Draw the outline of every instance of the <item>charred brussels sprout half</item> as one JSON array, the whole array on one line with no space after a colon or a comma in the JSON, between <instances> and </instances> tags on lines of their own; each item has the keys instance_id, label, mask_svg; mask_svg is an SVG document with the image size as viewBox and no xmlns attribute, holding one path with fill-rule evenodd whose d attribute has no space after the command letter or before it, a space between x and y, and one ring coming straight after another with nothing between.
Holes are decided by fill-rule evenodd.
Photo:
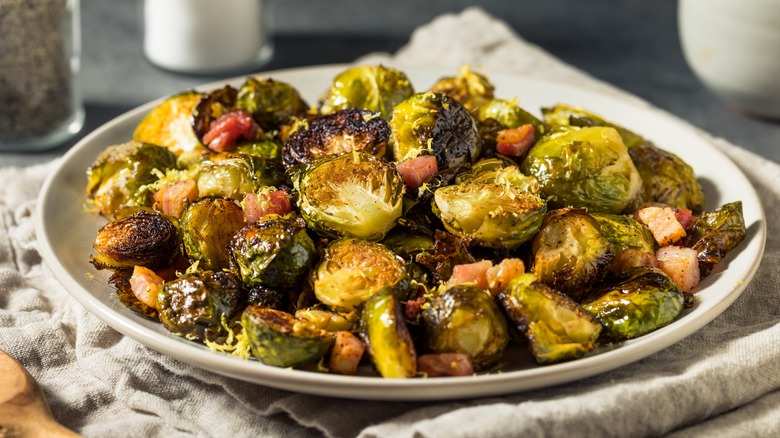
<instances>
[{"instance_id":1,"label":"charred brussels sprout half","mask_svg":"<svg viewBox=\"0 0 780 438\"><path fill-rule=\"evenodd\" d=\"M402 214L404 186L401 176L392 164L364 152L353 152L337 156L322 158L310 164L294 177L293 183L299 194L297 204L303 217L311 228L319 233L334 237L356 237L368 240L379 240L385 236Z\"/></svg>"},{"instance_id":2,"label":"charred brussels sprout half","mask_svg":"<svg viewBox=\"0 0 780 438\"><path fill-rule=\"evenodd\" d=\"M298 367L315 362L322 358L333 343L333 337L327 332L316 327L310 321L299 319L288 313L273 309L256 306L248 306L242 314L241 321L248 339L252 353L259 361L267 365L284 368L291 367Z\"/></svg>"},{"instance_id":3,"label":"charred brussels sprout half","mask_svg":"<svg viewBox=\"0 0 780 438\"><path fill-rule=\"evenodd\" d=\"M316 118L310 121L303 127L294 131L285 144L282 152L283 162L286 167L309 163L318 158L329 155L336 155L353 151L362 151L378 157L384 157L387 143L390 136L390 129L388 123L378 114L365 110L350 108Z\"/></svg>"},{"instance_id":4,"label":"charred brussels sprout half","mask_svg":"<svg viewBox=\"0 0 780 438\"><path fill-rule=\"evenodd\" d=\"M602 213L594 213L590 215L597 221L602 235L611 243L615 256L627 249L633 249L647 253L654 253L657 249L657 244L653 235L649 228L632 217L627 215L618 215Z\"/></svg>"},{"instance_id":5,"label":"charred brussels sprout half","mask_svg":"<svg viewBox=\"0 0 780 438\"><path fill-rule=\"evenodd\" d=\"M696 213L702 211L704 203L704 196L702 188L691 167L680 158L673 154L656 147L648 143L628 150L630 155L642 179L642 190L640 195L630 207L638 207L645 202L656 202L666 204L674 208L689 209Z\"/></svg>"},{"instance_id":6,"label":"charred brussels sprout half","mask_svg":"<svg viewBox=\"0 0 780 438\"><path fill-rule=\"evenodd\" d=\"M199 139L202 139L206 133L210 130L212 123L218 119L223 115L233 110L235 106L237 94L237 90L231 86L227 85L222 88L215 90L203 96L193 109L191 118L192 128Z\"/></svg>"},{"instance_id":7,"label":"charred brussels sprout half","mask_svg":"<svg viewBox=\"0 0 780 438\"><path fill-rule=\"evenodd\" d=\"M697 251L700 271L704 276L709 275L714 266L718 263L746 237L746 231L741 201L736 201L725 205L711 212L705 212L694 224L687 238L688 246Z\"/></svg>"},{"instance_id":8,"label":"charred brussels sprout half","mask_svg":"<svg viewBox=\"0 0 780 438\"><path fill-rule=\"evenodd\" d=\"M314 293L320 302L339 310L350 311L363 303L372 295L382 288L395 286L406 277L402 259L391 252L383 244L368 242L358 239L343 239L332 242L325 250L320 262L312 271L310 280Z\"/></svg>"},{"instance_id":9,"label":"charred brussels sprout half","mask_svg":"<svg viewBox=\"0 0 780 438\"><path fill-rule=\"evenodd\" d=\"M289 290L300 284L314 261L315 251L314 243L308 235L305 227L299 220L280 219L248 224L239 230L230 241L231 265L244 283L251 286L260 285L275 289Z\"/></svg>"},{"instance_id":10,"label":"charred brussels sprout half","mask_svg":"<svg viewBox=\"0 0 780 438\"><path fill-rule=\"evenodd\" d=\"M440 79L431 87L430 91L448 95L454 98L472 113L477 111L486 102L494 97L494 87L486 76L470 69L468 65L464 65L460 69L457 75L453 77L445 77Z\"/></svg>"},{"instance_id":11,"label":"charred brussels sprout half","mask_svg":"<svg viewBox=\"0 0 780 438\"><path fill-rule=\"evenodd\" d=\"M543 108L542 113L545 121L549 126L556 127L566 126L583 127L601 126L613 128L617 130L624 143L629 150L646 143L643 137L619 125L607 121L601 117L582 108L572 106L563 104L559 104L551 108Z\"/></svg>"},{"instance_id":12,"label":"charred brussels sprout half","mask_svg":"<svg viewBox=\"0 0 780 438\"><path fill-rule=\"evenodd\" d=\"M170 282L166 282L158 295L158 306L160 320L169 331L187 338L218 343L228 336L232 328L231 324L245 305L246 296L240 282L233 274L223 271L200 271L186 274Z\"/></svg>"},{"instance_id":13,"label":"charred brussels sprout half","mask_svg":"<svg viewBox=\"0 0 780 438\"><path fill-rule=\"evenodd\" d=\"M368 299L362 312L360 326L360 334L367 346L369 353L376 368L384 378L402 378L415 377L417 370L417 357L412 340L406 325L401 305L392 288L386 288L377 292Z\"/></svg>"},{"instance_id":14,"label":"charred brussels sprout half","mask_svg":"<svg viewBox=\"0 0 780 438\"><path fill-rule=\"evenodd\" d=\"M98 269L127 269L137 265L154 268L170 264L179 253L179 239L177 229L173 222L161 214L141 209L138 213L109 222L99 229L93 245L96 254L91 257L91 263Z\"/></svg>"},{"instance_id":15,"label":"charred brussels sprout half","mask_svg":"<svg viewBox=\"0 0 780 438\"><path fill-rule=\"evenodd\" d=\"M507 249L515 249L532 238L537 232L542 223L546 210L546 204L540 197L522 191L512 186L496 184L482 184L471 183L446 186L438 189L434 194L434 211L441 220L448 231L463 238L473 245Z\"/></svg>"},{"instance_id":16,"label":"charred brussels sprout half","mask_svg":"<svg viewBox=\"0 0 780 438\"><path fill-rule=\"evenodd\" d=\"M497 362L501 357L509 340L506 319L488 291L475 286L467 285L459 285L441 292L423 313L424 327L424 342L427 351L434 353L463 353L471 356L475 369L479 369Z\"/></svg>"},{"instance_id":17,"label":"charred brussels sprout half","mask_svg":"<svg viewBox=\"0 0 780 438\"><path fill-rule=\"evenodd\" d=\"M533 259L533 271L543 283L578 300L582 297L607 274L610 262L614 259L613 249L609 241L600 231L599 223L583 209L561 209L550 212L544 219L544 223L532 243Z\"/></svg>"},{"instance_id":18,"label":"charred brussels sprout half","mask_svg":"<svg viewBox=\"0 0 780 438\"><path fill-rule=\"evenodd\" d=\"M521 167L522 172L536 177L540 183L542 192L552 207L584 207L594 212L621 213L640 193L642 186L641 178L630 157L616 129L605 127L576 128L562 128L540 139L530 150Z\"/></svg>"},{"instance_id":19,"label":"charred brussels sprout half","mask_svg":"<svg viewBox=\"0 0 780 438\"><path fill-rule=\"evenodd\" d=\"M451 97L443 94L428 92L413 95L396 106L393 110L393 115L390 121L394 159L399 162L414 158L421 155L435 155L439 171L468 163L474 163L480 154L481 140L475 121L467 109Z\"/></svg>"},{"instance_id":20,"label":"charred brussels sprout half","mask_svg":"<svg viewBox=\"0 0 780 438\"><path fill-rule=\"evenodd\" d=\"M533 273L525 273L512 280L504 291L499 295L499 299L511 321L527 339L531 351L537 362L544 364L554 363L579 358L592 349L603 327L598 321L570 298L541 283Z\"/></svg>"},{"instance_id":21,"label":"charred brussels sprout half","mask_svg":"<svg viewBox=\"0 0 780 438\"><path fill-rule=\"evenodd\" d=\"M330 88L321 99L318 110L322 114L328 114L347 108L358 108L380 113L384 119L390 119L394 106L410 96L414 93L413 87L405 73L388 67L380 66L360 66L347 69L335 77Z\"/></svg>"},{"instance_id":22,"label":"charred brussels sprout half","mask_svg":"<svg viewBox=\"0 0 780 438\"><path fill-rule=\"evenodd\" d=\"M523 174L515 164L498 158L483 159L474 164L469 171L463 172L456 177L456 183L481 183L498 184L512 186L522 191L534 194L538 194L540 189L539 184L535 177Z\"/></svg>"},{"instance_id":23,"label":"charred brussels sprout half","mask_svg":"<svg viewBox=\"0 0 780 438\"><path fill-rule=\"evenodd\" d=\"M181 156L186 163L193 158L208 150L200 141L192 125L192 119L195 108L205 95L194 90L170 96L150 111L138 125L134 131L133 140L165 147L177 156Z\"/></svg>"},{"instance_id":24,"label":"charred brussels sprout half","mask_svg":"<svg viewBox=\"0 0 780 438\"><path fill-rule=\"evenodd\" d=\"M198 192L201 197L211 196L229 198L237 201L241 201L245 193L256 191L262 186L277 186L284 180L284 172L280 162L252 155L222 152L210 155L195 165L191 171L198 188Z\"/></svg>"},{"instance_id":25,"label":"charred brussels sprout half","mask_svg":"<svg viewBox=\"0 0 780 438\"><path fill-rule=\"evenodd\" d=\"M596 317L604 326L603 334L614 340L632 339L653 331L670 323L681 314L684 306L684 296L682 292L670 278L659 269L650 267L642 267L628 270L619 278L602 287L582 303L582 307Z\"/></svg>"},{"instance_id":26,"label":"charred brussels sprout half","mask_svg":"<svg viewBox=\"0 0 780 438\"><path fill-rule=\"evenodd\" d=\"M191 262L197 261L199 269L214 270L224 269L229 266L230 255L228 244L234 233L244 226L244 215L242 210L234 201L223 198L203 198L188 206L183 213L180 222L183 246L187 257Z\"/></svg>"},{"instance_id":27,"label":"charred brussels sprout half","mask_svg":"<svg viewBox=\"0 0 780 438\"><path fill-rule=\"evenodd\" d=\"M151 205L151 193L143 189L145 186L155 182L165 171L176 167L176 156L166 148L150 144L134 141L122 144L111 146L101 153L87 171L87 183L86 192L90 209L107 217L113 217L120 208L131 206L146 206Z\"/></svg>"},{"instance_id":28,"label":"charred brussels sprout half","mask_svg":"<svg viewBox=\"0 0 780 438\"><path fill-rule=\"evenodd\" d=\"M304 114L308 111L308 106L299 93L292 85L268 78L253 78L249 77L238 91L236 102L236 107L245 111L252 116L261 128L266 132L279 129L280 125L292 117Z\"/></svg>"}]
</instances>

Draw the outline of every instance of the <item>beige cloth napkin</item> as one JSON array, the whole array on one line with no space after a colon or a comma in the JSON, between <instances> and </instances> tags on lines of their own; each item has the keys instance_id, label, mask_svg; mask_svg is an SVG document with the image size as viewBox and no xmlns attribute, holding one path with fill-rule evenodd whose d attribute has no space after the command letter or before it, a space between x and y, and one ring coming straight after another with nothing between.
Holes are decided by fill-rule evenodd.
<instances>
[{"instance_id":1,"label":"beige cloth napkin","mask_svg":"<svg viewBox=\"0 0 780 438\"><path fill-rule=\"evenodd\" d=\"M43 180L58 163L20 169L0 168L0 347L22 362L41 385L58 420L83 435L93 437L138 436L298 436L325 435L334 437L491 436L700 436L780 436L780 317L779 272L780 241L772 231L780 213L780 166L719 139L707 137L743 169L759 193L770 222L766 253L755 278L738 300L718 318L685 340L638 362L601 375L565 385L506 396L451 402L404 403L343 400L295 393L250 384L203 371L150 350L110 329L69 297L42 263L36 248L33 223L36 196ZM395 55L372 55L357 62L382 62L402 66L434 66L455 69L465 62L495 72L507 72L564 80L649 107L645 102L585 75L519 38L504 24L474 7L456 15L444 15L415 32L409 44Z\"/></svg>"}]
</instances>

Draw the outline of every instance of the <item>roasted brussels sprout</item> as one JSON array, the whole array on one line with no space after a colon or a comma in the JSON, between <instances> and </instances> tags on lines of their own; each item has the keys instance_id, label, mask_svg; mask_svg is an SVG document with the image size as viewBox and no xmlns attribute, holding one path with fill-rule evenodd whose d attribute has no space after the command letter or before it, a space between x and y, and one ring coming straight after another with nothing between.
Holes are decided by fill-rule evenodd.
<instances>
[{"instance_id":1,"label":"roasted brussels sprout","mask_svg":"<svg viewBox=\"0 0 780 438\"><path fill-rule=\"evenodd\" d=\"M685 298L682 292L670 278L659 269L651 267L639 267L627 271L620 277L602 287L581 303L582 307L596 317L604 326L603 334L614 340L630 339L646 334L670 323L682 313Z\"/></svg>"},{"instance_id":2,"label":"roasted brussels sprout","mask_svg":"<svg viewBox=\"0 0 780 438\"><path fill-rule=\"evenodd\" d=\"M384 157L387 143L390 136L390 129L388 123L382 118L380 114L361 109L349 108L327 115L312 119L307 125L294 131L285 144L282 153L284 166L289 168L296 165L309 163L318 158L329 155L336 155L353 151L362 151L378 157Z\"/></svg>"},{"instance_id":3,"label":"roasted brussels sprout","mask_svg":"<svg viewBox=\"0 0 780 438\"><path fill-rule=\"evenodd\" d=\"M100 228L93 245L96 254L91 257L91 263L98 269L124 269L131 268L136 265L153 268L169 265L179 253L179 239L177 229L173 222L161 214L151 211L141 210L136 213L110 222Z\"/></svg>"},{"instance_id":4,"label":"roasted brussels sprout","mask_svg":"<svg viewBox=\"0 0 780 438\"><path fill-rule=\"evenodd\" d=\"M327 332L317 328L309 321L296 318L291 314L273 309L256 306L248 306L242 314L241 321L248 339L252 353L259 361L267 365L284 368L291 367L298 367L315 362L322 358L333 343L333 337Z\"/></svg>"},{"instance_id":5,"label":"roasted brussels sprout","mask_svg":"<svg viewBox=\"0 0 780 438\"><path fill-rule=\"evenodd\" d=\"M426 234L415 233L409 230L396 227L380 242L394 253L406 260L413 260L418 254L432 249L434 245L434 238Z\"/></svg>"},{"instance_id":6,"label":"roasted brussels sprout","mask_svg":"<svg viewBox=\"0 0 780 438\"><path fill-rule=\"evenodd\" d=\"M563 104L559 104L551 108L543 108L542 112L545 122L552 127L570 126L581 127L588 127L597 126L610 127L616 129L620 135L626 147L630 150L645 143L645 141L643 137L621 126L607 121L601 117L582 108L572 106Z\"/></svg>"},{"instance_id":7,"label":"roasted brussels sprout","mask_svg":"<svg viewBox=\"0 0 780 438\"><path fill-rule=\"evenodd\" d=\"M540 187L538 182L535 177L523 174L516 165L505 160L497 158L491 158L487 159L483 159L474 164L469 171L461 173L457 176L455 181L459 184L466 183L482 183L499 184L512 186L522 191L534 194L539 194Z\"/></svg>"},{"instance_id":8,"label":"roasted brussels sprout","mask_svg":"<svg viewBox=\"0 0 780 438\"><path fill-rule=\"evenodd\" d=\"M392 288L384 288L372 295L366 303L362 312L360 327L360 334L367 346L370 355L375 366L381 375L386 378L403 378L414 377L417 371L416 352L404 318L401 305Z\"/></svg>"},{"instance_id":9,"label":"roasted brussels sprout","mask_svg":"<svg viewBox=\"0 0 780 438\"><path fill-rule=\"evenodd\" d=\"M182 215L180 225L183 246L187 257L191 262L198 261L198 269L213 270L220 270L229 267L230 254L228 244L235 233L244 226L244 215L242 210L234 201L224 198L203 198L189 205Z\"/></svg>"},{"instance_id":10,"label":"roasted brussels sprout","mask_svg":"<svg viewBox=\"0 0 780 438\"><path fill-rule=\"evenodd\" d=\"M289 292L280 291L260 285L256 285L249 288L247 292L247 304L261 307L265 307L283 311L288 311L291 309L290 296Z\"/></svg>"},{"instance_id":11,"label":"roasted brussels sprout","mask_svg":"<svg viewBox=\"0 0 780 438\"><path fill-rule=\"evenodd\" d=\"M711 212L705 212L694 224L686 239L687 245L697 251L700 271L703 277L709 275L713 267L717 264L746 237L746 231L741 201L736 201L725 205Z\"/></svg>"},{"instance_id":12,"label":"roasted brussels sprout","mask_svg":"<svg viewBox=\"0 0 780 438\"><path fill-rule=\"evenodd\" d=\"M246 304L246 294L239 280L231 273L223 271L195 271L165 283L157 299L160 320L167 330L190 339L220 343L226 338L232 329L231 324Z\"/></svg>"},{"instance_id":13,"label":"roasted brussels sprout","mask_svg":"<svg viewBox=\"0 0 780 438\"><path fill-rule=\"evenodd\" d=\"M191 123L194 110L205 94L193 91L188 91L167 98L150 111L138 125L135 130L133 136L134 141L153 144L167 148L178 157L182 157L183 162L189 163L208 150L200 141Z\"/></svg>"},{"instance_id":14,"label":"roasted brussels sprout","mask_svg":"<svg viewBox=\"0 0 780 438\"><path fill-rule=\"evenodd\" d=\"M334 237L356 237L368 240L381 240L394 225L397 219L402 215L404 183L394 166L387 162L364 152L353 152L335 156L322 158L306 166L304 170L294 176L294 187L299 192L298 206L303 217L311 228L322 234Z\"/></svg>"},{"instance_id":15,"label":"roasted brussels sprout","mask_svg":"<svg viewBox=\"0 0 780 438\"><path fill-rule=\"evenodd\" d=\"M578 358L593 349L602 327L598 321L570 298L552 289L538 280L534 273L525 273L514 278L500 295L499 299L511 321L526 338L532 353L537 362L544 364L554 363Z\"/></svg>"},{"instance_id":16,"label":"roasted brussels sprout","mask_svg":"<svg viewBox=\"0 0 780 438\"><path fill-rule=\"evenodd\" d=\"M683 209L689 209L695 212L701 212L704 205L704 196L702 188L691 167L680 158L673 154L656 147L649 143L645 143L640 146L629 149L629 153L642 179L642 190L639 197L628 208L635 209L647 202L654 202L666 204L674 208Z\"/></svg>"},{"instance_id":17,"label":"roasted brussels sprout","mask_svg":"<svg viewBox=\"0 0 780 438\"><path fill-rule=\"evenodd\" d=\"M480 155L481 141L475 121L467 109L451 97L443 94L427 92L414 95L395 106L390 124L392 132L393 155L395 160L399 162L414 158L421 155L435 155L439 171L468 163L474 163Z\"/></svg>"},{"instance_id":18,"label":"roasted brussels sprout","mask_svg":"<svg viewBox=\"0 0 780 438\"><path fill-rule=\"evenodd\" d=\"M597 222L602 235L609 241L612 246L613 252L617 255L627 249L633 249L647 253L654 253L657 249L657 244L653 235L649 228L632 217L627 215L618 215L603 213L592 213L591 216Z\"/></svg>"},{"instance_id":19,"label":"roasted brussels sprout","mask_svg":"<svg viewBox=\"0 0 780 438\"><path fill-rule=\"evenodd\" d=\"M256 78L248 77L238 92L236 103L236 107L245 111L250 114L264 131L278 130L280 125L292 117L306 113L308 106L299 93L292 85L268 78Z\"/></svg>"},{"instance_id":20,"label":"roasted brussels sprout","mask_svg":"<svg viewBox=\"0 0 780 438\"><path fill-rule=\"evenodd\" d=\"M201 197L211 196L228 198L238 201L242 200L244 193L255 191L264 186L277 186L284 180L284 173L281 164L278 160L271 160L251 155L224 152L210 155L195 165L191 172L197 184L198 192Z\"/></svg>"},{"instance_id":21,"label":"roasted brussels sprout","mask_svg":"<svg viewBox=\"0 0 780 438\"><path fill-rule=\"evenodd\" d=\"M537 232L542 223L546 210L546 203L539 196L524 192L512 186L497 184L480 184L471 183L446 186L438 189L434 194L434 211L441 220L448 231L467 240L470 244L495 248L514 249L531 239Z\"/></svg>"},{"instance_id":22,"label":"roasted brussels sprout","mask_svg":"<svg viewBox=\"0 0 780 438\"><path fill-rule=\"evenodd\" d=\"M336 76L333 81L331 87L322 98L319 104L319 113L328 114L347 108L358 108L380 113L384 119L390 119L394 106L410 96L414 93L413 87L405 73L391 68L379 65L380 66L362 66L349 68Z\"/></svg>"},{"instance_id":23,"label":"roasted brussels sprout","mask_svg":"<svg viewBox=\"0 0 780 438\"><path fill-rule=\"evenodd\" d=\"M191 120L193 130L198 139L201 141L210 129L213 123L223 115L231 111L235 108L236 100L238 91L229 84L223 87L210 92L202 97L193 108Z\"/></svg>"},{"instance_id":24,"label":"roasted brussels sprout","mask_svg":"<svg viewBox=\"0 0 780 438\"><path fill-rule=\"evenodd\" d=\"M488 291L472 285L459 285L439 293L423 313L424 329L424 342L427 351L434 353L463 353L471 356L475 369L480 369L499 361L509 340L506 319Z\"/></svg>"},{"instance_id":25,"label":"roasted brussels sprout","mask_svg":"<svg viewBox=\"0 0 780 438\"><path fill-rule=\"evenodd\" d=\"M642 188L641 178L630 157L616 129L605 127L578 128L561 128L542 138L531 148L521 167L522 172L536 177L540 183L542 192L552 207L557 208L569 206L587 208L593 212L620 213L638 196Z\"/></svg>"},{"instance_id":26,"label":"roasted brussels sprout","mask_svg":"<svg viewBox=\"0 0 780 438\"><path fill-rule=\"evenodd\" d=\"M495 120L501 129L515 128L527 124L531 124L534 128L537 135L545 134L546 129L542 121L520 107L516 99L491 99L483 104L479 109L477 116L477 120L483 123L489 119Z\"/></svg>"},{"instance_id":27,"label":"roasted brussels sprout","mask_svg":"<svg viewBox=\"0 0 780 438\"><path fill-rule=\"evenodd\" d=\"M274 289L289 290L299 285L313 263L316 251L313 242L307 233L303 221L292 219L277 219L248 224L239 230L233 237L229 245L231 253L231 266L238 274L244 283L251 286L261 285Z\"/></svg>"},{"instance_id":28,"label":"roasted brussels sprout","mask_svg":"<svg viewBox=\"0 0 780 438\"><path fill-rule=\"evenodd\" d=\"M397 286L406 276L402 260L381 244L369 242L359 239L340 239L334 241L326 248L318 265L311 271L310 282L317 298L323 303L341 311L351 311L364 302L372 295L382 288Z\"/></svg>"},{"instance_id":29,"label":"roasted brussels sprout","mask_svg":"<svg viewBox=\"0 0 780 438\"><path fill-rule=\"evenodd\" d=\"M448 95L454 98L464 106L468 110L473 113L480 109L483 104L494 97L494 87L486 76L472 70L468 65L464 65L459 70L457 75L453 77L445 77L440 79L431 87L429 91Z\"/></svg>"},{"instance_id":30,"label":"roasted brussels sprout","mask_svg":"<svg viewBox=\"0 0 780 438\"><path fill-rule=\"evenodd\" d=\"M583 209L572 209L568 208L551 211L544 219L544 223L532 242L533 260L532 270L541 281L554 289L564 293L579 301L587 292L607 274L610 263L615 256L610 242L600 231L599 223Z\"/></svg>"},{"instance_id":31,"label":"roasted brussels sprout","mask_svg":"<svg viewBox=\"0 0 780 438\"><path fill-rule=\"evenodd\" d=\"M316 327L329 332L348 331L355 329L359 321L357 312L352 312L345 314L319 308L307 308L300 309L295 312L296 319L303 319L309 321Z\"/></svg>"},{"instance_id":32,"label":"roasted brussels sprout","mask_svg":"<svg viewBox=\"0 0 780 438\"><path fill-rule=\"evenodd\" d=\"M176 167L176 157L166 148L150 144L133 141L127 143L111 146L104 150L97 158L87 171L87 184L86 191L89 209L108 217L114 217L116 212L123 207L134 206L151 206L151 193L145 190L145 186L156 181L163 172Z\"/></svg>"},{"instance_id":33,"label":"roasted brussels sprout","mask_svg":"<svg viewBox=\"0 0 780 438\"><path fill-rule=\"evenodd\" d=\"M454 265L474 263L476 261L467 248L462 239L452 234L439 230L435 231L435 240L432 248L415 256L415 261L429 269L432 272L434 281L441 282L448 280L451 277Z\"/></svg>"}]
</instances>

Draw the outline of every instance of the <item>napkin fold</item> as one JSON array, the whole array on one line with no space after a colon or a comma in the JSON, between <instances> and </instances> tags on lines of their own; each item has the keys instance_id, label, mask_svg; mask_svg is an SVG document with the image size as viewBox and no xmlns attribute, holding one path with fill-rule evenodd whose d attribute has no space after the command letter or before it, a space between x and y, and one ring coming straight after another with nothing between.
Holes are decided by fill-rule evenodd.
<instances>
[{"instance_id":1,"label":"napkin fold","mask_svg":"<svg viewBox=\"0 0 780 438\"><path fill-rule=\"evenodd\" d=\"M442 402L388 402L345 400L287 392L224 377L177 361L145 347L111 329L74 301L52 276L37 252L33 222L36 196L45 177L58 166L58 162L27 168L0 168L0 347L21 362L39 382L59 422L86 436L327 436L331 437L492 436L700 436L776 436L780 430L780 300L780 242L774 233L768 235L765 254L755 277L735 303L712 322L683 341L630 365L570 384L498 397ZM523 40L505 24L474 7L460 13L445 15L415 31L409 44L394 55L371 54L356 63L382 62L399 66L431 66L455 69L466 63L494 72L505 72L565 81L653 109L645 101L588 76ZM770 224L780 215L780 166L691 127L730 157L743 170L758 191Z\"/></svg>"}]
</instances>

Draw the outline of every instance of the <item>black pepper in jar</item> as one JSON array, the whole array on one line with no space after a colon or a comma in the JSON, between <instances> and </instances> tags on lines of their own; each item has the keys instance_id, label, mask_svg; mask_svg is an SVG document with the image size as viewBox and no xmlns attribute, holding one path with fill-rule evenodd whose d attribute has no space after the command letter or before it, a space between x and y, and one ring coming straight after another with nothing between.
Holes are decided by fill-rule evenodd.
<instances>
[{"instance_id":1,"label":"black pepper in jar","mask_svg":"<svg viewBox=\"0 0 780 438\"><path fill-rule=\"evenodd\" d=\"M74 134L74 123L78 123L77 131L83 119L79 102L74 90L75 82L74 74L77 62L78 38L77 20L73 14L77 4L72 0L0 0L0 149L29 144L36 147L36 138L44 142L61 141ZM46 148L57 144L44 144ZM57 131L71 131L62 133Z\"/></svg>"}]
</instances>

